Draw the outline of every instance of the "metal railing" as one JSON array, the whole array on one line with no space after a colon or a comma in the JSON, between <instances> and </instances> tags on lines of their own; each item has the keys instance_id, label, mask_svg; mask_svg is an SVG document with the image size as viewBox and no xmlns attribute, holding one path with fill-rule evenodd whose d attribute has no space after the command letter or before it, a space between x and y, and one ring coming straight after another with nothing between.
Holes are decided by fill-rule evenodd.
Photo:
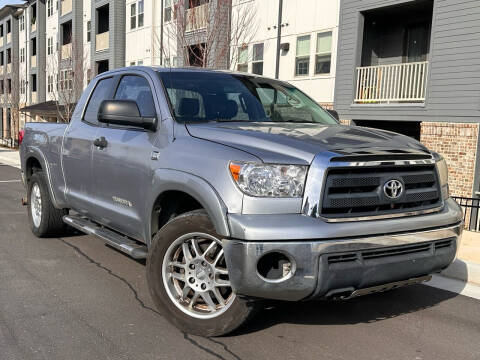
<instances>
[{"instance_id":1,"label":"metal railing","mask_svg":"<svg viewBox=\"0 0 480 360\"><path fill-rule=\"evenodd\" d=\"M480 198L455 197L451 197L462 207L463 215L464 213L465 230L473 231L478 232L480 231L480 219L479 215L480 203Z\"/></svg>"},{"instance_id":2,"label":"metal railing","mask_svg":"<svg viewBox=\"0 0 480 360\"><path fill-rule=\"evenodd\" d=\"M207 27L208 6L211 4L207 3L206 4L191 8L186 10L186 27L185 31L188 32L203 29Z\"/></svg>"},{"instance_id":3,"label":"metal railing","mask_svg":"<svg viewBox=\"0 0 480 360\"><path fill-rule=\"evenodd\" d=\"M109 31L99 34L96 35L96 51L101 51L109 49Z\"/></svg>"},{"instance_id":4,"label":"metal railing","mask_svg":"<svg viewBox=\"0 0 480 360\"><path fill-rule=\"evenodd\" d=\"M357 74L356 94L354 102L359 103L421 102L425 101L426 86L428 70L428 61L416 62L375 66L357 67Z\"/></svg>"}]
</instances>

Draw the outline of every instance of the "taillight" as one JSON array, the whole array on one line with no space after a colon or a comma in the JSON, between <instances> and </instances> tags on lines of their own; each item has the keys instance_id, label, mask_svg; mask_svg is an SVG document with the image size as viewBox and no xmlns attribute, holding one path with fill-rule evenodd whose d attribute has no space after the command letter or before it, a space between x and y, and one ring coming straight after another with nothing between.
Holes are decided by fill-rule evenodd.
<instances>
[{"instance_id":1,"label":"taillight","mask_svg":"<svg viewBox=\"0 0 480 360\"><path fill-rule=\"evenodd\" d=\"M25 134L25 130L23 129L19 131L18 141L19 145L20 146L23 140Z\"/></svg>"}]
</instances>

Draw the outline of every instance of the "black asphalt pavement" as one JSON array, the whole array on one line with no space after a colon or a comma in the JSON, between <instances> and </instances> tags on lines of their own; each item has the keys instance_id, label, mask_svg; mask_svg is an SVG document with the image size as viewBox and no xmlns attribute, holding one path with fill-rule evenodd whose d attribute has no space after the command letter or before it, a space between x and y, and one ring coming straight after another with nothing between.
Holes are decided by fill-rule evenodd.
<instances>
[{"instance_id":1,"label":"black asphalt pavement","mask_svg":"<svg viewBox=\"0 0 480 360\"><path fill-rule=\"evenodd\" d=\"M19 203L24 192L18 169L0 165L0 359L197 359L449 359L480 359L480 301L423 285L418 285L343 302L267 303L264 308L250 324L234 334L219 338L204 338L183 333L171 325L156 310L149 296L145 276L145 264L134 260L104 245L102 241L90 236L75 234L63 238L37 239L30 232L25 208Z\"/></svg>"}]
</instances>

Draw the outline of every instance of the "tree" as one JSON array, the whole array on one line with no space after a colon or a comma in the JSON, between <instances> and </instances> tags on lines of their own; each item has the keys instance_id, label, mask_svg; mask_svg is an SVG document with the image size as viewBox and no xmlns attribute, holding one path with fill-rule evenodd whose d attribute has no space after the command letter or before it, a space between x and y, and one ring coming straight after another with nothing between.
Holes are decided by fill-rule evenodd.
<instances>
[{"instance_id":1,"label":"tree","mask_svg":"<svg viewBox=\"0 0 480 360\"><path fill-rule=\"evenodd\" d=\"M255 2L240 3L239 0L179 0L173 8L172 22L165 25L163 42L156 31L155 36L155 43L166 59L176 56L180 60L178 65L204 67L220 69L227 69L235 67L239 59L239 53L238 48L245 47L251 42L258 28L256 19Z\"/></svg>"},{"instance_id":2,"label":"tree","mask_svg":"<svg viewBox=\"0 0 480 360\"><path fill-rule=\"evenodd\" d=\"M88 60L84 50L84 46L70 37L73 40L68 44L63 45L56 55L51 57L48 66L47 77L48 89L57 107L58 121L63 122L69 122L73 114L76 105L84 89L85 77L88 67Z\"/></svg>"},{"instance_id":3,"label":"tree","mask_svg":"<svg viewBox=\"0 0 480 360\"><path fill-rule=\"evenodd\" d=\"M6 77L4 78L3 91L3 100L6 110L8 128L9 130L6 135L8 139L11 139L11 147L15 146L15 142L18 141L20 110L20 97L19 74L19 59L10 55L9 59L7 54Z\"/></svg>"}]
</instances>

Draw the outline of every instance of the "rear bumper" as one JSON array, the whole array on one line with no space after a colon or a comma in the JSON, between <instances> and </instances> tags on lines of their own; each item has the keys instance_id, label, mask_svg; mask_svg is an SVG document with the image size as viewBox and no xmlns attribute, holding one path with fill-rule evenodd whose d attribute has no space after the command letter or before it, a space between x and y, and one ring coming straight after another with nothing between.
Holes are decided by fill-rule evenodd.
<instances>
[{"instance_id":1,"label":"rear bumper","mask_svg":"<svg viewBox=\"0 0 480 360\"><path fill-rule=\"evenodd\" d=\"M238 294L254 297L294 301L313 298L328 298L340 293L347 294L359 290L421 277L440 271L449 265L455 258L463 227L462 222L457 220L452 225L433 228L421 231L402 232L385 235L375 235L337 238L329 240L261 241L223 240L230 280L234 289ZM257 263L264 255L273 252L277 252L286 255L292 264L290 273L282 279L273 281L264 278L258 273ZM355 224L349 224L354 228Z\"/></svg>"}]
</instances>

